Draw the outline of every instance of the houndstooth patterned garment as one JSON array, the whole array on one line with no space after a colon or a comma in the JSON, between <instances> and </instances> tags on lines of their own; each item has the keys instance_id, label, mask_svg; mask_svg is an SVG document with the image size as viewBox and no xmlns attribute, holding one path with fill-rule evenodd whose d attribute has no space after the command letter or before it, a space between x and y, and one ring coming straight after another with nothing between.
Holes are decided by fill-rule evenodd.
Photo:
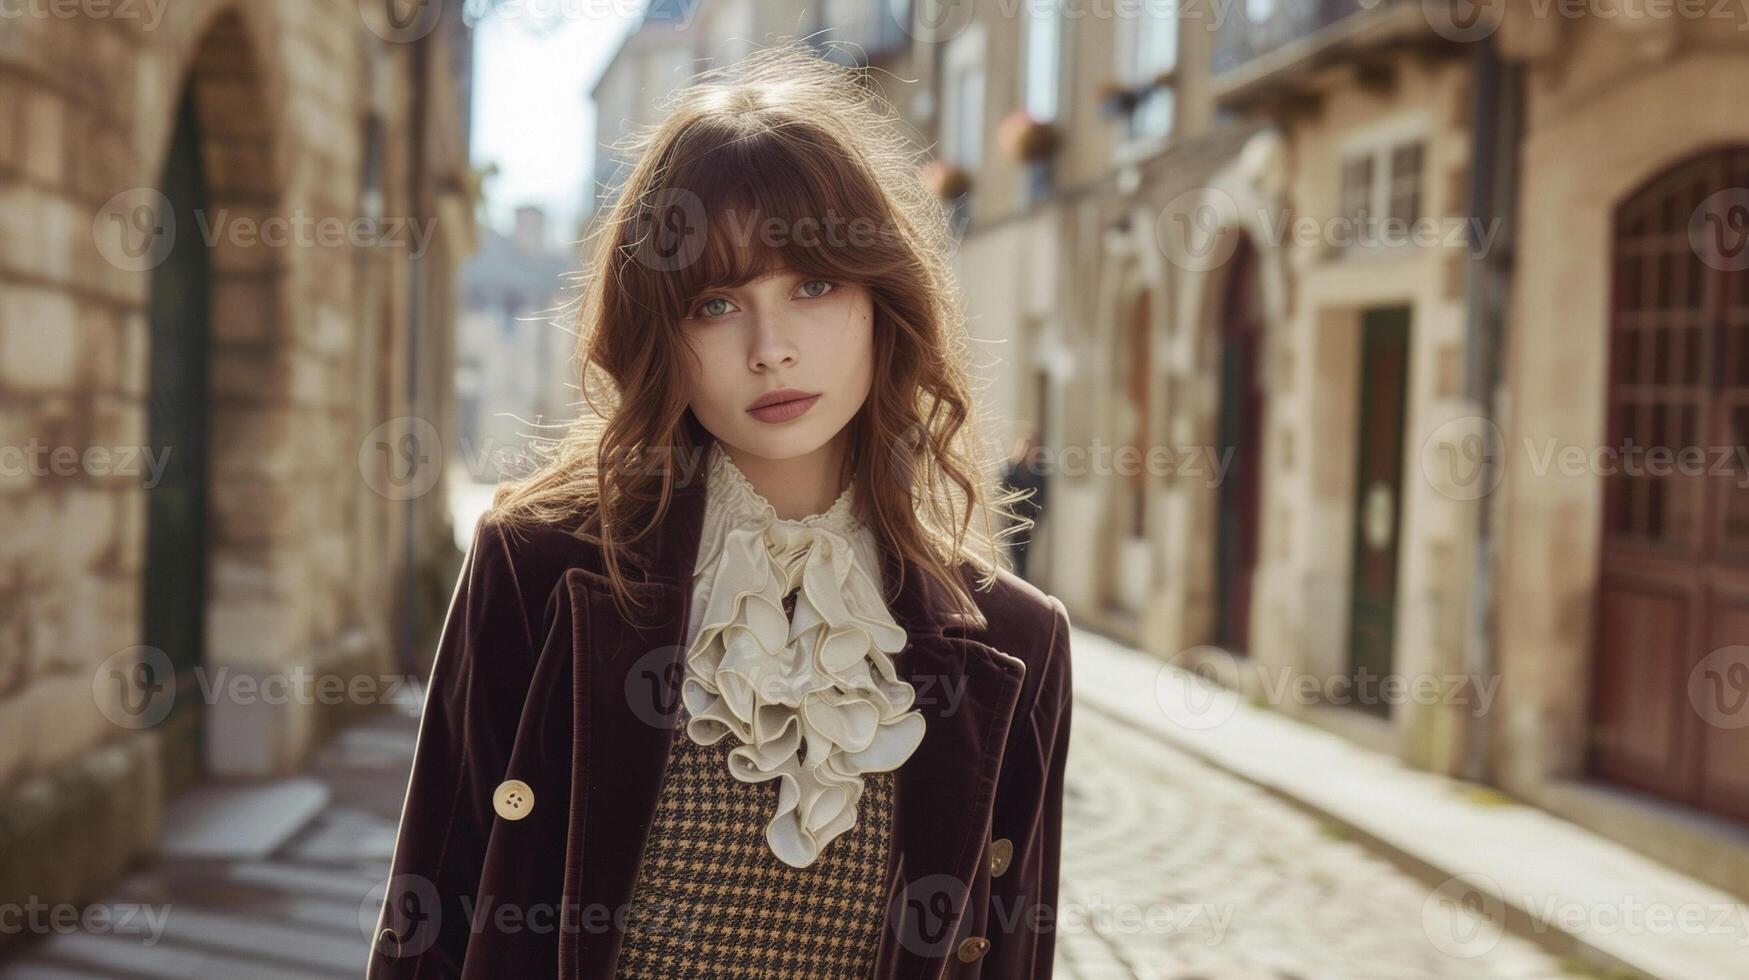
<instances>
[{"instance_id":1,"label":"houndstooth patterned garment","mask_svg":"<svg viewBox=\"0 0 1749 980\"><path fill-rule=\"evenodd\" d=\"M779 784L738 782L730 773L724 758L734 739L700 747L684 734L687 712L680 706L673 751L631 905L616 975L619 980L660 980L724 978L739 980L859 980L872 974L885 917L885 881L890 845L894 773L868 773L856 824L825 847L818 860L806 868L791 867L774 855L763 834Z\"/></svg>"}]
</instances>

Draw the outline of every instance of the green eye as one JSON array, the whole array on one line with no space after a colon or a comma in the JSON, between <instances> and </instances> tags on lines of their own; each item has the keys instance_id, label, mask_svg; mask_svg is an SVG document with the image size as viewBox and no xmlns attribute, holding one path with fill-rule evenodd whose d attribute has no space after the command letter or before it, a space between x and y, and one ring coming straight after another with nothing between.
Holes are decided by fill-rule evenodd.
<instances>
[{"instance_id":1,"label":"green eye","mask_svg":"<svg viewBox=\"0 0 1749 980\"><path fill-rule=\"evenodd\" d=\"M834 284L827 280L821 279L814 279L804 283L802 289L811 298L815 298L828 292L833 288ZM816 292L810 291L810 287L817 286L826 287Z\"/></svg>"},{"instance_id":2,"label":"green eye","mask_svg":"<svg viewBox=\"0 0 1749 980\"><path fill-rule=\"evenodd\" d=\"M729 305L727 300L720 297L713 297L702 302L696 310L710 317L715 317L726 315ZM722 304L722 309L713 309L713 304Z\"/></svg>"}]
</instances>

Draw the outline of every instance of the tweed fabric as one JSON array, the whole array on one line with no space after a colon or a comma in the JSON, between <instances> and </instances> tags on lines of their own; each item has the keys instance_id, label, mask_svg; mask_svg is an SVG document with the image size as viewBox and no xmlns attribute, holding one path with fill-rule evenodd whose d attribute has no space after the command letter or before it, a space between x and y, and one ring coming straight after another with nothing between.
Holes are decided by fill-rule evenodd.
<instances>
[{"instance_id":1,"label":"tweed fabric","mask_svg":"<svg viewBox=\"0 0 1749 980\"><path fill-rule=\"evenodd\" d=\"M732 778L724 757L733 739L702 747L683 735L687 714L681 706L668 769L629 911L616 976L620 980L676 980L680 978L734 978L738 980L857 980L871 975L885 920L885 880L890 848L894 773L867 773L856 825L827 844L817 861L803 869L790 866L773 854L762 831L777 791L777 783L746 783Z\"/></svg>"}]
</instances>

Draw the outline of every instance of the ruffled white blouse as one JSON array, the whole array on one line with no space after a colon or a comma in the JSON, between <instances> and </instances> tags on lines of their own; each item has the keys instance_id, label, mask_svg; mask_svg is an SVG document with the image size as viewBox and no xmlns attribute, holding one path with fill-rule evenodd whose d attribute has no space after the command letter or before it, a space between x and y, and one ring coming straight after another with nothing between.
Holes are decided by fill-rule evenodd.
<instances>
[{"instance_id":1,"label":"ruffled white blouse","mask_svg":"<svg viewBox=\"0 0 1749 980\"><path fill-rule=\"evenodd\" d=\"M811 865L830 841L854 825L865 773L896 769L915 751L924 733L924 717L914 708L915 690L895 673L892 657L906 646L907 633L889 614L881 593L878 544L873 531L853 518L853 489L848 487L826 511L797 520L783 519L715 442L709 451L705 513L695 571L682 696L689 717L685 734L699 745L712 745L730 733L741 743L726 754L731 775L746 783L780 780L775 811L765 835L774 854L794 868ZM795 590L794 614L785 613L785 597Z\"/></svg>"}]
</instances>

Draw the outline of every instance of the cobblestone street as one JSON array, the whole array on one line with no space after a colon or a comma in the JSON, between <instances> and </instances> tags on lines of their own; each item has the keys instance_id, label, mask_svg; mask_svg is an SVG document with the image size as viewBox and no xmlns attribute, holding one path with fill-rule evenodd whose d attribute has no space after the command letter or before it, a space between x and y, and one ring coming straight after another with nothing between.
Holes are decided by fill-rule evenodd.
<instances>
[{"instance_id":1,"label":"cobblestone street","mask_svg":"<svg viewBox=\"0 0 1749 980\"><path fill-rule=\"evenodd\" d=\"M1444 927L1446 909L1429 907L1430 888L1291 804L1079 703L1073 720L1060 904L1059 973L1070 980L1262 980L1565 977L1554 959L1513 936L1502 936L1486 955L1460 959L1441 952L1428 934Z\"/></svg>"},{"instance_id":2,"label":"cobblestone street","mask_svg":"<svg viewBox=\"0 0 1749 980\"><path fill-rule=\"evenodd\" d=\"M1073 719L1060 904L1059 975L1067 980L1253 980L1336 980L1563 976L1552 958L1506 935L1481 956L1461 959L1441 953L1430 936L1448 925L1427 887L1303 811L1164 742L1101 713L1082 700ZM405 715L384 714L345 732L325 749L306 778L327 792L322 807L265 853L245 859L166 858L129 876L105 902L118 926L101 932L59 932L31 945L23 958L0 968L0 980L284 980L360 977L413 748L416 721ZM147 936L151 915L120 927L127 909L155 911L162 929Z\"/></svg>"}]
</instances>

